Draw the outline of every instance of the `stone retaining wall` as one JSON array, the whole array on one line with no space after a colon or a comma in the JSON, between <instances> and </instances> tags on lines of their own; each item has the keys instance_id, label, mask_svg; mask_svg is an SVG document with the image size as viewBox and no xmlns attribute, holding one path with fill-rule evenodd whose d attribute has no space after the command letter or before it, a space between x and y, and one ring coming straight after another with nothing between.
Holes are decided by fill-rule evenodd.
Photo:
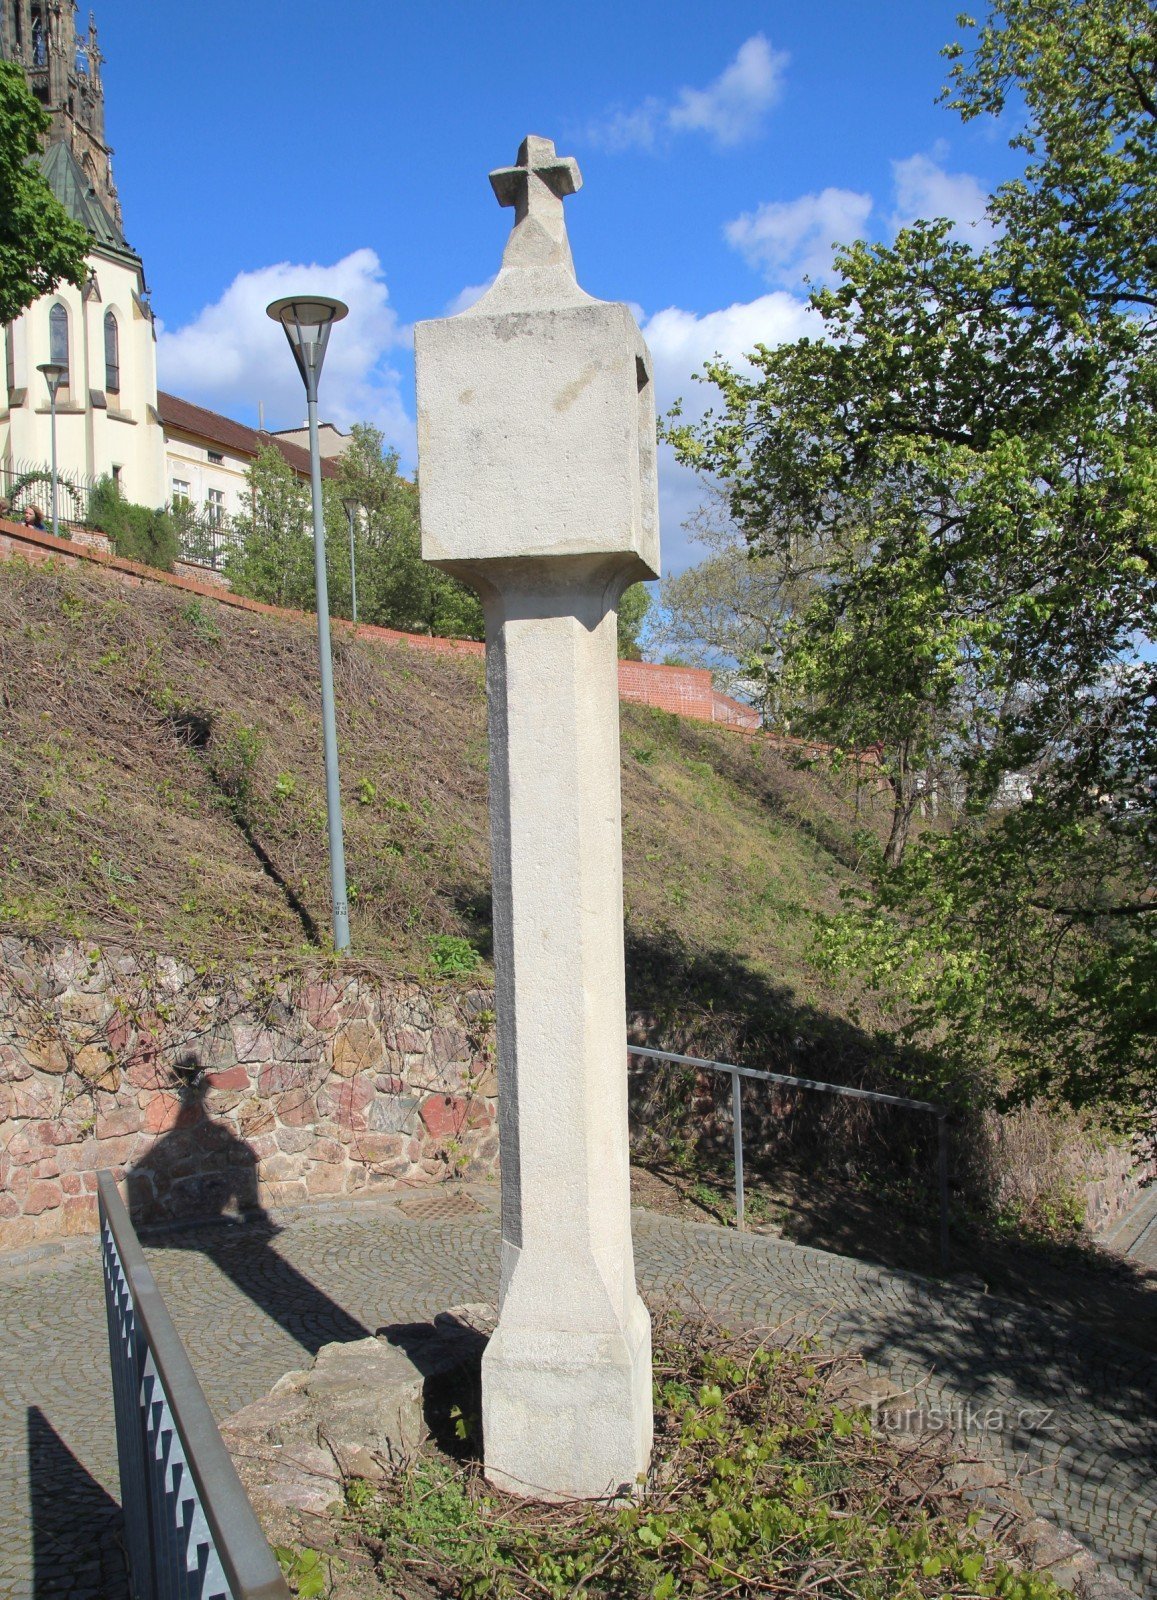
<instances>
[{"instance_id":1,"label":"stone retaining wall","mask_svg":"<svg viewBox=\"0 0 1157 1600\"><path fill-rule=\"evenodd\" d=\"M478 990L458 997L412 984L387 984L365 975L333 977L314 971L286 979L252 971L221 984L176 961L61 942L51 947L5 937L0 940L0 1250L96 1228L96 1172L107 1167L124 1183L136 1221L162 1221L250 1213L319 1196L432 1183L454 1175L490 1176L498 1165L491 992Z\"/></svg>"}]
</instances>

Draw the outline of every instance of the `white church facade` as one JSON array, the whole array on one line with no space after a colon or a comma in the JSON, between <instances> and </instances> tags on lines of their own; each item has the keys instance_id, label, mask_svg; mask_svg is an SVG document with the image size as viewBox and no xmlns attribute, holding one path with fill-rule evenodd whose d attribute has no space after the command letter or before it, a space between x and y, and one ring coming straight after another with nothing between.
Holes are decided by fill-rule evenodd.
<instances>
[{"instance_id":1,"label":"white church facade","mask_svg":"<svg viewBox=\"0 0 1157 1600\"><path fill-rule=\"evenodd\" d=\"M93 20L84 34L77 31L75 0L0 0L0 58L18 63L52 120L39 164L58 201L92 236L85 283L78 289L67 282L29 307L3 331L4 383L0 388L0 491L14 514L33 501L47 512L52 420L48 387L38 366L53 361L68 371L56 401L56 435L61 521L83 520L89 490L101 477L112 476L126 499L156 508L183 499L220 524L247 504L246 468L264 444L274 444L301 476L308 476L308 456L298 430L268 435L157 389L155 323L142 261L126 240L105 134L101 55Z\"/></svg>"}]
</instances>

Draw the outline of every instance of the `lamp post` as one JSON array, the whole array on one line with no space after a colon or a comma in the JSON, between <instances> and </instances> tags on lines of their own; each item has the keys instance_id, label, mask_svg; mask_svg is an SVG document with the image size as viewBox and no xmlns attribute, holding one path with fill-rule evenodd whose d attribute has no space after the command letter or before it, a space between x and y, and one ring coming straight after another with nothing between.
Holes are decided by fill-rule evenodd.
<instances>
[{"instance_id":1,"label":"lamp post","mask_svg":"<svg viewBox=\"0 0 1157 1600\"><path fill-rule=\"evenodd\" d=\"M51 475L51 497L52 529L54 536L59 537L58 498L57 442L56 433L56 401L58 391L68 377L68 368L60 363L50 361L38 365L38 369L44 376L50 393Z\"/></svg>"},{"instance_id":2,"label":"lamp post","mask_svg":"<svg viewBox=\"0 0 1157 1600\"><path fill-rule=\"evenodd\" d=\"M351 595L352 603L352 620L356 624L358 620L356 577L355 546L355 526L356 514L359 508L359 503L355 497L347 497L342 501L347 514L349 534L350 558Z\"/></svg>"},{"instance_id":3,"label":"lamp post","mask_svg":"<svg viewBox=\"0 0 1157 1600\"><path fill-rule=\"evenodd\" d=\"M332 325L347 316L348 306L333 298L302 295L280 299L267 306L267 314L283 326L306 389L309 435L323 735L333 920L334 947L337 952L347 950L350 944L329 619L324 518L322 498L318 428L318 384Z\"/></svg>"}]
</instances>

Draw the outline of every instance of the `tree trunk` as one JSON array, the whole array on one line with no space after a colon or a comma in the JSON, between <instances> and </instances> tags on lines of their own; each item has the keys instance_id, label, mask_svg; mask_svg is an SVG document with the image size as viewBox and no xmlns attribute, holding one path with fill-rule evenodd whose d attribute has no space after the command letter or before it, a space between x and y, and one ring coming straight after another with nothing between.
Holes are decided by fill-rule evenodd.
<instances>
[{"instance_id":1,"label":"tree trunk","mask_svg":"<svg viewBox=\"0 0 1157 1600\"><path fill-rule=\"evenodd\" d=\"M912 814L914 809L915 795L904 802L894 790L894 802L890 833L884 852L884 864L889 870L893 870L901 864L908 839Z\"/></svg>"},{"instance_id":2,"label":"tree trunk","mask_svg":"<svg viewBox=\"0 0 1157 1600\"><path fill-rule=\"evenodd\" d=\"M907 745L902 745L897 753L895 771L886 775L893 794L893 808L890 832L884 853L884 865L890 871L900 867L908 840L912 816L919 797L915 773L909 767Z\"/></svg>"}]
</instances>

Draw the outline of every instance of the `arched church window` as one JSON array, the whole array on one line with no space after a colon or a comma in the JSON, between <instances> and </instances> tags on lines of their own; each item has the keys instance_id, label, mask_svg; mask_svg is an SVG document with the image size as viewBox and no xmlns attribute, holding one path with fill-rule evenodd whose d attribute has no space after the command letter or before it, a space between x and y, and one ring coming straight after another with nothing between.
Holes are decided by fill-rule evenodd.
<instances>
[{"instance_id":1,"label":"arched church window","mask_svg":"<svg viewBox=\"0 0 1157 1600\"><path fill-rule=\"evenodd\" d=\"M44 66L46 59L46 52L43 23L41 18L38 14L32 21L32 62L35 67Z\"/></svg>"},{"instance_id":2,"label":"arched church window","mask_svg":"<svg viewBox=\"0 0 1157 1600\"><path fill-rule=\"evenodd\" d=\"M113 310L108 310L104 318L105 376L105 388L108 393L119 394L120 390L119 332L117 320Z\"/></svg>"},{"instance_id":3,"label":"arched church window","mask_svg":"<svg viewBox=\"0 0 1157 1600\"><path fill-rule=\"evenodd\" d=\"M67 309L61 302L55 302L51 309L49 316L50 344L50 361L64 367L67 373L70 365L69 358L69 326Z\"/></svg>"}]
</instances>

